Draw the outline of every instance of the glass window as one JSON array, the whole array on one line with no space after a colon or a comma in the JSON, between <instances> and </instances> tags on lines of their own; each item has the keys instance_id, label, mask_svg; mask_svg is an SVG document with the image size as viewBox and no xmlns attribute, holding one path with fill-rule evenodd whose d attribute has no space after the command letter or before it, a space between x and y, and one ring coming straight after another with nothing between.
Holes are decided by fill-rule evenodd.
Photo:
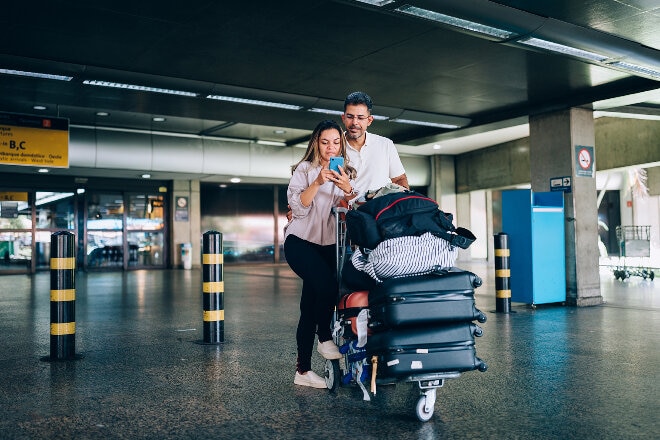
<instances>
[{"instance_id":1,"label":"glass window","mask_svg":"<svg viewBox=\"0 0 660 440\"><path fill-rule=\"evenodd\" d=\"M164 199L162 195L129 194L129 212L127 218L127 230L138 230L147 231L162 230L164 227Z\"/></svg>"},{"instance_id":2,"label":"glass window","mask_svg":"<svg viewBox=\"0 0 660 440\"><path fill-rule=\"evenodd\" d=\"M283 228L287 221L285 216L287 203L286 198L286 187L282 186L281 190L276 187L245 186L229 188L220 188L206 185L201 188L201 198L204 202L201 213L201 224L202 230L215 230L223 233L223 250L225 262L252 261L273 262L275 253L274 233L278 234L279 240L278 248L280 261L285 259L282 245L283 241ZM278 213L278 228L275 233L275 221L273 214L274 206L274 193L277 189L279 201L282 206L282 214Z\"/></svg>"},{"instance_id":3,"label":"glass window","mask_svg":"<svg viewBox=\"0 0 660 440\"><path fill-rule=\"evenodd\" d=\"M0 229L8 230L9 229L32 229L32 218L30 206L28 202L28 192L3 192L0 201Z\"/></svg>"},{"instance_id":4,"label":"glass window","mask_svg":"<svg viewBox=\"0 0 660 440\"><path fill-rule=\"evenodd\" d=\"M87 266L92 268L97 267L106 267L123 266L123 235L121 231L88 231L87 236Z\"/></svg>"},{"instance_id":5,"label":"glass window","mask_svg":"<svg viewBox=\"0 0 660 440\"><path fill-rule=\"evenodd\" d=\"M36 227L39 229L72 229L75 227L74 214L74 193L70 192L61 193L57 192L37 192L35 201L36 213Z\"/></svg>"},{"instance_id":6,"label":"glass window","mask_svg":"<svg viewBox=\"0 0 660 440\"><path fill-rule=\"evenodd\" d=\"M163 232L132 231L127 233L129 250L129 266L161 266L164 264L163 253Z\"/></svg>"},{"instance_id":7,"label":"glass window","mask_svg":"<svg viewBox=\"0 0 660 440\"><path fill-rule=\"evenodd\" d=\"M124 206L122 194L90 194L89 198L87 214L87 229L121 230L123 227L123 222Z\"/></svg>"},{"instance_id":8,"label":"glass window","mask_svg":"<svg viewBox=\"0 0 660 440\"><path fill-rule=\"evenodd\" d=\"M31 232L14 232L0 231L0 270L8 270L25 269L30 262L32 255L32 236Z\"/></svg>"}]
</instances>

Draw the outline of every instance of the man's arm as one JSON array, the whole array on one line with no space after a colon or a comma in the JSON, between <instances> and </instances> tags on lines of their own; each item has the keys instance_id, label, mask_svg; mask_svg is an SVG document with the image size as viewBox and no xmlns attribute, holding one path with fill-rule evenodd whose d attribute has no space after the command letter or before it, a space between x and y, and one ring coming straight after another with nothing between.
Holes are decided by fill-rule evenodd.
<instances>
[{"instance_id":1,"label":"man's arm","mask_svg":"<svg viewBox=\"0 0 660 440\"><path fill-rule=\"evenodd\" d=\"M408 189L410 189L407 177L405 173L401 175L393 178L391 178L392 183L402 186Z\"/></svg>"}]
</instances>

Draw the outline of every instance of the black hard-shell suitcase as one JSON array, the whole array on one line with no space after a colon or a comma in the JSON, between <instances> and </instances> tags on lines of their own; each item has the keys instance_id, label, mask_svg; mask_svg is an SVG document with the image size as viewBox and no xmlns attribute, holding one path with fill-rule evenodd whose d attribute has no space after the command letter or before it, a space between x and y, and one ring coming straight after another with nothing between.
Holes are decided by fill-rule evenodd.
<instances>
[{"instance_id":1,"label":"black hard-shell suitcase","mask_svg":"<svg viewBox=\"0 0 660 440\"><path fill-rule=\"evenodd\" d=\"M467 322L434 326L388 330L370 335L366 346L368 357L378 356L377 376L388 378L401 378L409 376L446 372L461 372L475 370L486 371L488 365L476 355L474 336L481 336L482 330L478 325Z\"/></svg>"},{"instance_id":2,"label":"black hard-shell suitcase","mask_svg":"<svg viewBox=\"0 0 660 440\"><path fill-rule=\"evenodd\" d=\"M476 308L474 300L474 290L482 284L482 280L474 273L455 268L440 274L387 279L371 290L369 294L369 303L371 322L369 326L376 330L387 328L401 327L449 322L477 320L482 323L486 321L486 315Z\"/></svg>"}]
</instances>

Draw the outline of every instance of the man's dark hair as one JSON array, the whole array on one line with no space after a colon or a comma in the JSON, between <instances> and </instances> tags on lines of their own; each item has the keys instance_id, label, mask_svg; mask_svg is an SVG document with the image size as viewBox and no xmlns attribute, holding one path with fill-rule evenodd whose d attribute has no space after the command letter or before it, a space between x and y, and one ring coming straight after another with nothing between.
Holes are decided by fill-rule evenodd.
<instances>
[{"instance_id":1,"label":"man's dark hair","mask_svg":"<svg viewBox=\"0 0 660 440\"><path fill-rule=\"evenodd\" d=\"M371 114L373 104L370 96L365 93L360 91L356 91L351 93L346 97L344 105L344 111L348 105L366 105L367 109Z\"/></svg>"}]
</instances>

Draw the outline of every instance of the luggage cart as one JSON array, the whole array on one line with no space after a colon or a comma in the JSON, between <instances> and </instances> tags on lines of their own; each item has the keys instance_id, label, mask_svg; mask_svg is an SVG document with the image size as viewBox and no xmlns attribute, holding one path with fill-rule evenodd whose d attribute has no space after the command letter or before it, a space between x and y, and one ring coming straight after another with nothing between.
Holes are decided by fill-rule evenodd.
<instances>
[{"instance_id":1,"label":"luggage cart","mask_svg":"<svg viewBox=\"0 0 660 440\"><path fill-rule=\"evenodd\" d=\"M432 373L408 376L400 378L378 378L377 371L377 366L373 366L377 373L373 376L371 361L366 358L366 351L363 347L364 358L360 349L355 347L357 340L353 334L347 335L343 330L346 325L350 326L352 322L340 319L339 307L335 308L333 334L334 341L344 355L343 359L335 360L326 360L324 371L326 384L330 391L334 392L342 385L359 385L363 392L363 400L370 400L370 396L363 382L369 377L371 389L375 394L376 385L392 385L404 382L416 383L420 393L415 406L415 412L418 419L423 422L430 420L434 412L437 393L437 389L444 386L446 380L460 377L460 372L456 371ZM337 260L337 274L339 287L338 298L338 305L341 300L342 294L342 271L346 258L350 256L350 244L347 239L347 229L345 219L347 208L337 207L332 210L335 217L337 236L336 254ZM484 363L480 370L485 371L487 367Z\"/></svg>"},{"instance_id":2,"label":"luggage cart","mask_svg":"<svg viewBox=\"0 0 660 440\"><path fill-rule=\"evenodd\" d=\"M619 264L613 271L615 278L623 280L632 276L639 276L643 278L653 280L655 275L649 264L638 264L629 266L628 258L634 258L633 262L642 263L649 263L650 257L650 226L616 226L616 233L620 248L619 257Z\"/></svg>"}]
</instances>

